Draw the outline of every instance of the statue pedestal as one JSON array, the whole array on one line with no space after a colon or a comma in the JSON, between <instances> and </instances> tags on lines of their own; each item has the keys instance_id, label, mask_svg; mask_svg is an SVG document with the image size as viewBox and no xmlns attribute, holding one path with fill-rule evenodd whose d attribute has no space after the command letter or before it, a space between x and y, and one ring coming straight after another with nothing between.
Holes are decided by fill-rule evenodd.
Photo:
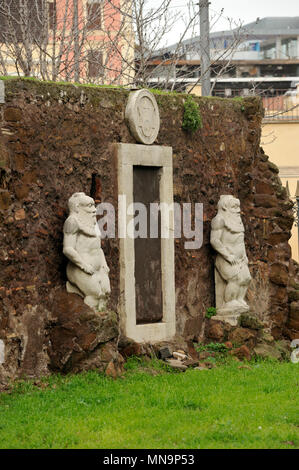
<instances>
[{"instance_id":1,"label":"statue pedestal","mask_svg":"<svg viewBox=\"0 0 299 470\"><path fill-rule=\"evenodd\" d=\"M238 320L240 316L240 314L235 314L225 315L217 314L217 315L212 317L212 320L215 320L225 322L231 325L232 326L237 326L238 324Z\"/></svg>"},{"instance_id":2,"label":"statue pedestal","mask_svg":"<svg viewBox=\"0 0 299 470\"><path fill-rule=\"evenodd\" d=\"M216 309L217 313L216 316L213 316L212 319L228 323L232 326L237 326L239 317L244 313L249 311L249 307L247 306L243 306L245 307L239 307L235 309L218 308Z\"/></svg>"}]
</instances>

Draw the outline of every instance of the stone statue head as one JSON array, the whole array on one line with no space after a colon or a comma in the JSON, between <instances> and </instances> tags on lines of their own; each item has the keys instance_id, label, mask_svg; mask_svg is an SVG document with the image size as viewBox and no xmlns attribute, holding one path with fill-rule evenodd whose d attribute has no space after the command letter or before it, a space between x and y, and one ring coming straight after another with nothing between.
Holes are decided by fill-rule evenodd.
<instances>
[{"instance_id":1,"label":"stone statue head","mask_svg":"<svg viewBox=\"0 0 299 470\"><path fill-rule=\"evenodd\" d=\"M225 212L229 212L235 214L240 214L240 200L231 195L221 195L219 200L218 203L218 210Z\"/></svg>"},{"instance_id":2,"label":"stone statue head","mask_svg":"<svg viewBox=\"0 0 299 470\"><path fill-rule=\"evenodd\" d=\"M78 192L73 194L69 199L68 203L69 209L70 214L85 218L96 221L96 213L95 204L93 199L82 192Z\"/></svg>"}]
</instances>

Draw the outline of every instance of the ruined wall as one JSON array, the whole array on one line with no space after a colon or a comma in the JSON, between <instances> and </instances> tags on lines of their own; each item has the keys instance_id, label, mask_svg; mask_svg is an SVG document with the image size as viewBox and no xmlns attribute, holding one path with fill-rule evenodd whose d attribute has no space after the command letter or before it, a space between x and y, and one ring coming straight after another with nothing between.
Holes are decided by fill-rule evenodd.
<instances>
[{"instance_id":1,"label":"ruined wall","mask_svg":"<svg viewBox=\"0 0 299 470\"><path fill-rule=\"evenodd\" d=\"M43 374L53 362L53 329L57 323L57 312L65 307L64 294L66 261L62 254L62 227L67 214L67 201L73 192L83 191L99 201L117 204L117 177L111 144L118 142L135 143L124 121L124 113L128 94L126 90L40 83L30 80L6 80L6 102L0 106L0 165L1 175L0 208L1 231L0 244L1 277L0 288L1 303L0 320L0 337L6 344L6 372L9 376ZM272 164L259 146L262 109L259 99L225 100L198 97L204 127L190 135L181 129L184 95L156 95L161 117L161 129L155 144L173 146L174 182L174 201L179 202L202 202L204 206L204 243L200 250L184 250L184 239L175 240L176 254L176 313L178 334L189 340L197 339L204 333L209 336L210 322L204 322L205 310L214 305L213 252L209 242L211 220L215 215L220 194L233 194L240 198L246 232L247 251L253 279L248 296L252 312L262 320L266 320L275 338L285 335L296 336L296 323L288 320L288 295L290 248L288 244L293 218L290 203L277 175L278 169ZM119 248L117 239L103 241L103 246L110 269L112 290L110 309L116 311L119 297Z\"/></svg>"}]
</instances>

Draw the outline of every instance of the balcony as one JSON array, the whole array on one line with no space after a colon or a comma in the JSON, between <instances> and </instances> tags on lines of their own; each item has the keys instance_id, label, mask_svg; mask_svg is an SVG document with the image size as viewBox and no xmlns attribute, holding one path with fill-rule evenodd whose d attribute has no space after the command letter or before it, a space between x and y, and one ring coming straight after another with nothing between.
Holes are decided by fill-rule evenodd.
<instances>
[{"instance_id":1,"label":"balcony","mask_svg":"<svg viewBox=\"0 0 299 470\"><path fill-rule=\"evenodd\" d=\"M262 100L265 112L264 121L267 122L290 122L299 121L299 84L297 88L287 89L274 89L269 87L268 89L248 88L236 88L232 89L228 88L220 90L213 90L213 96L227 97L231 98L239 96L260 96Z\"/></svg>"},{"instance_id":2,"label":"balcony","mask_svg":"<svg viewBox=\"0 0 299 470\"><path fill-rule=\"evenodd\" d=\"M299 121L299 90L298 88L294 90L289 88L288 90L282 89L272 90L272 93L270 95L266 90L264 95L262 95L263 105L265 110L265 114L264 119L266 122L273 121L283 121L287 122L292 121Z\"/></svg>"}]
</instances>

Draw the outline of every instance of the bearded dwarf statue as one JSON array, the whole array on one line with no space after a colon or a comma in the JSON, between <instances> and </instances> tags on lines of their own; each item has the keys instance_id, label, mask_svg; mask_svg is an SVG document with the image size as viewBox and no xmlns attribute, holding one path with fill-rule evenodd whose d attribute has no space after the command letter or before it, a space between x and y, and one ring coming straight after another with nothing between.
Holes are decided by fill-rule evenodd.
<instances>
[{"instance_id":1,"label":"bearded dwarf statue","mask_svg":"<svg viewBox=\"0 0 299 470\"><path fill-rule=\"evenodd\" d=\"M245 297L251 278L248 266L248 260L246 253L244 239L244 226L241 219L240 212L240 200L230 195L221 195L218 204L218 212L212 221L211 228L211 244L217 253L215 268L216 306L217 316L213 317L215 319L221 319L235 325L237 324L237 319L240 314L249 310L249 307L245 301Z\"/></svg>"},{"instance_id":2,"label":"bearded dwarf statue","mask_svg":"<svg viewBox=\"0 0 299 470\"><path fill-rule=\"evenodd\" d=\"M95 310L103 310L106 306L107 298L110 293L109 271L101 245L101 234L96 219L96 212L94 200L81 192L72 195L68 202L70 213L64 224L63 233L64 231L63 253L69 260L67 267L67 276L68 280L66 285L68 293L75 293L83 297L86 304Z\"/></svg>"}]
</instances>

